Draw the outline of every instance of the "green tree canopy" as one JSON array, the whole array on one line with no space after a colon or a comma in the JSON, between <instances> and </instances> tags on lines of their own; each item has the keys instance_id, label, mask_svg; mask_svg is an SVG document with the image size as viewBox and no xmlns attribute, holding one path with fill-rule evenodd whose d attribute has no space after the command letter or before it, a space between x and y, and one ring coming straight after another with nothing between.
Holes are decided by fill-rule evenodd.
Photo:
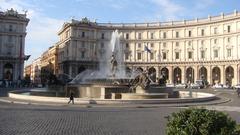
<instances>
[{"instance_id":1,"label":"green tree canopy","mask_svg":"<svg viewBox=\"0 0 240 135\"><path fill-rule=\"evenodd\" d=\"M201 108L201 109L194 108L190 108L179 112L178 113L174 113L169 117L166 131L168 135L240 135L239 125L226 114L225 113L213 110L209 110Z\"/></svg>"}]
</instances>

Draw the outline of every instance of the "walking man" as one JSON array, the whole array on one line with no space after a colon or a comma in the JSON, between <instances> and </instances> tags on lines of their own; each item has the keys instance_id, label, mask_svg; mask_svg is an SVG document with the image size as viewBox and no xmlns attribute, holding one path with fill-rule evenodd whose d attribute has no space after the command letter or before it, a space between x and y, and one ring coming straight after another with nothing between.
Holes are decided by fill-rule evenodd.
<instances>
[{"instance_id":1,"label":"walking man","mask_svg":"<svg viewBox=\"0 0 240 135\"><path fill-rule=\"evenodd\" d=\"M74 104L74 95L72 91L70 94L70 99L68 103L69 104L72 100L72 104Z\"/></svg>"}]
</instances>

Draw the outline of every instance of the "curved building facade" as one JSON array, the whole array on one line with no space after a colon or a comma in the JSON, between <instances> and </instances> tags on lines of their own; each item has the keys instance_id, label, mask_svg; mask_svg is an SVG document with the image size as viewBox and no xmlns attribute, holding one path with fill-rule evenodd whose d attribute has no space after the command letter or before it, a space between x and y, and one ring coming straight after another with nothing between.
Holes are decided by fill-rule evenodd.
<instances>
[{"instance_id":1,"label":"curved building facade","mask_svg":"<svg viewBox=\"0 0 240 135\"><path fill-rule=\"evenodd\" d=\"M123 23L119 24L103 23L90 22L86 17L80 21L74 20L68 23L65 23L59 33L60 41L55 44L59 47L58 57L59 73L63 73L68 74L74 77L85 69L92 68L97 68L97 58L103 53L105 48L107 48L111 37L111 33L117 28L121 35L121 44L124 49L124 57L126 65L130 69L139 69L148 70L155 75L155 79L161 76L166 76L169 83L183 83L194 82L199 79L206 80L211 84L219 83L233 85L239 83L240 79L240 13L236 11L230 14L222 14L218 16L208 16L208 18L189 20L167 22L145 23Z\"/></svg>"}]
</instances>

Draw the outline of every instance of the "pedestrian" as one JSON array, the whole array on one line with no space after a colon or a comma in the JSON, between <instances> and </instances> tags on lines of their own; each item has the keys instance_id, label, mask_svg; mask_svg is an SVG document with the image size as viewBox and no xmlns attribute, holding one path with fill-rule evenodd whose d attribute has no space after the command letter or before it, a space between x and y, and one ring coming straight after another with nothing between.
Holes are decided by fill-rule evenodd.
<instances>
[{"instance_id":1,"label":"pedestrian","mask_svg":"<svg viewBox=\"0 0 240 135\"><path fill-rule=\"evenodd\" d=\"M237 88L237 93L239 97L240 95L240 88Z\"/></svg>"},{"instance_id":2,"label":"pedestrian","mask_svg":"<svg viewBox=\"0 0 240 135\"><path fill-rule=\"evenodd\" d=\"M72 100L72 104L74 104L74 95L72 91L70 94L70 99L68 103L69 104Z\"/></svg>"}]
</instances>

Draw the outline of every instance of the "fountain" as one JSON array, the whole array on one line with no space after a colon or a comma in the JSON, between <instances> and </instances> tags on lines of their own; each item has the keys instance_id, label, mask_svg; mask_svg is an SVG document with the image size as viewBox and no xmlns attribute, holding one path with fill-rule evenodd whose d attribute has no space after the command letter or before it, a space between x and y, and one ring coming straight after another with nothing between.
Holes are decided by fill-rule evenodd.
<instances>
[{"instance_id":1,"label":"fountain","mask_svg":"<svg viewBox=\"0 0 240 135\"><path fill-rule=\"evenodd\" d=\"M99 64L99 71L92 71L88 70L80 74L69 83L67 88L67 96L72 92L69 91L74 91L79 98L85 98L106 99L142 99L171 98L175 98L179 97L179 91L175 91L171 88L164 87L152 82L146 71L141 73L133 73L127 77L126 74L126 67L124 63L123 56L123 48L120 42L120 35L116 29L112 34L111 40L109 46L105 49L105 53L102 55L100 55Z\"/></svg>"},{"instance_id":2,"label":"fountain","mask_svg":"<svg viewBox=\"0 0 240 135\"><path fill-rule=\"evenodd\" d=\"M9 96L13 98L25 99L27 98L35 101L60 102L66 102L66 98L60 98L63 97L69 97L71 92L73 92L76 98L75 103L91 103L93 100L97 103L176 103L187 102L206 101L216 99L215 95L206 93L194 92L191 94L185 91L176 91L171 87L154 83L149 76L147 71L139 72L134 71L130 74L126 74L126 69L123 58L123 48L120 42L120 35L117 30L112 32L112 37L109 45L99 57L99 70L86 70L79 74L68 83L64 86L64 90L59 91L55 91L56 93L54 99L49 98L47 94L45 95L38 91L31 90L27 96L26 91L20 92L21 91L16 91L9 93ZM23 95L18 95L22 93L26 95ZM163 79L161 82L165 82ZM46 89L44 92L47 93Z\"/></svg>"}]
</instances>

